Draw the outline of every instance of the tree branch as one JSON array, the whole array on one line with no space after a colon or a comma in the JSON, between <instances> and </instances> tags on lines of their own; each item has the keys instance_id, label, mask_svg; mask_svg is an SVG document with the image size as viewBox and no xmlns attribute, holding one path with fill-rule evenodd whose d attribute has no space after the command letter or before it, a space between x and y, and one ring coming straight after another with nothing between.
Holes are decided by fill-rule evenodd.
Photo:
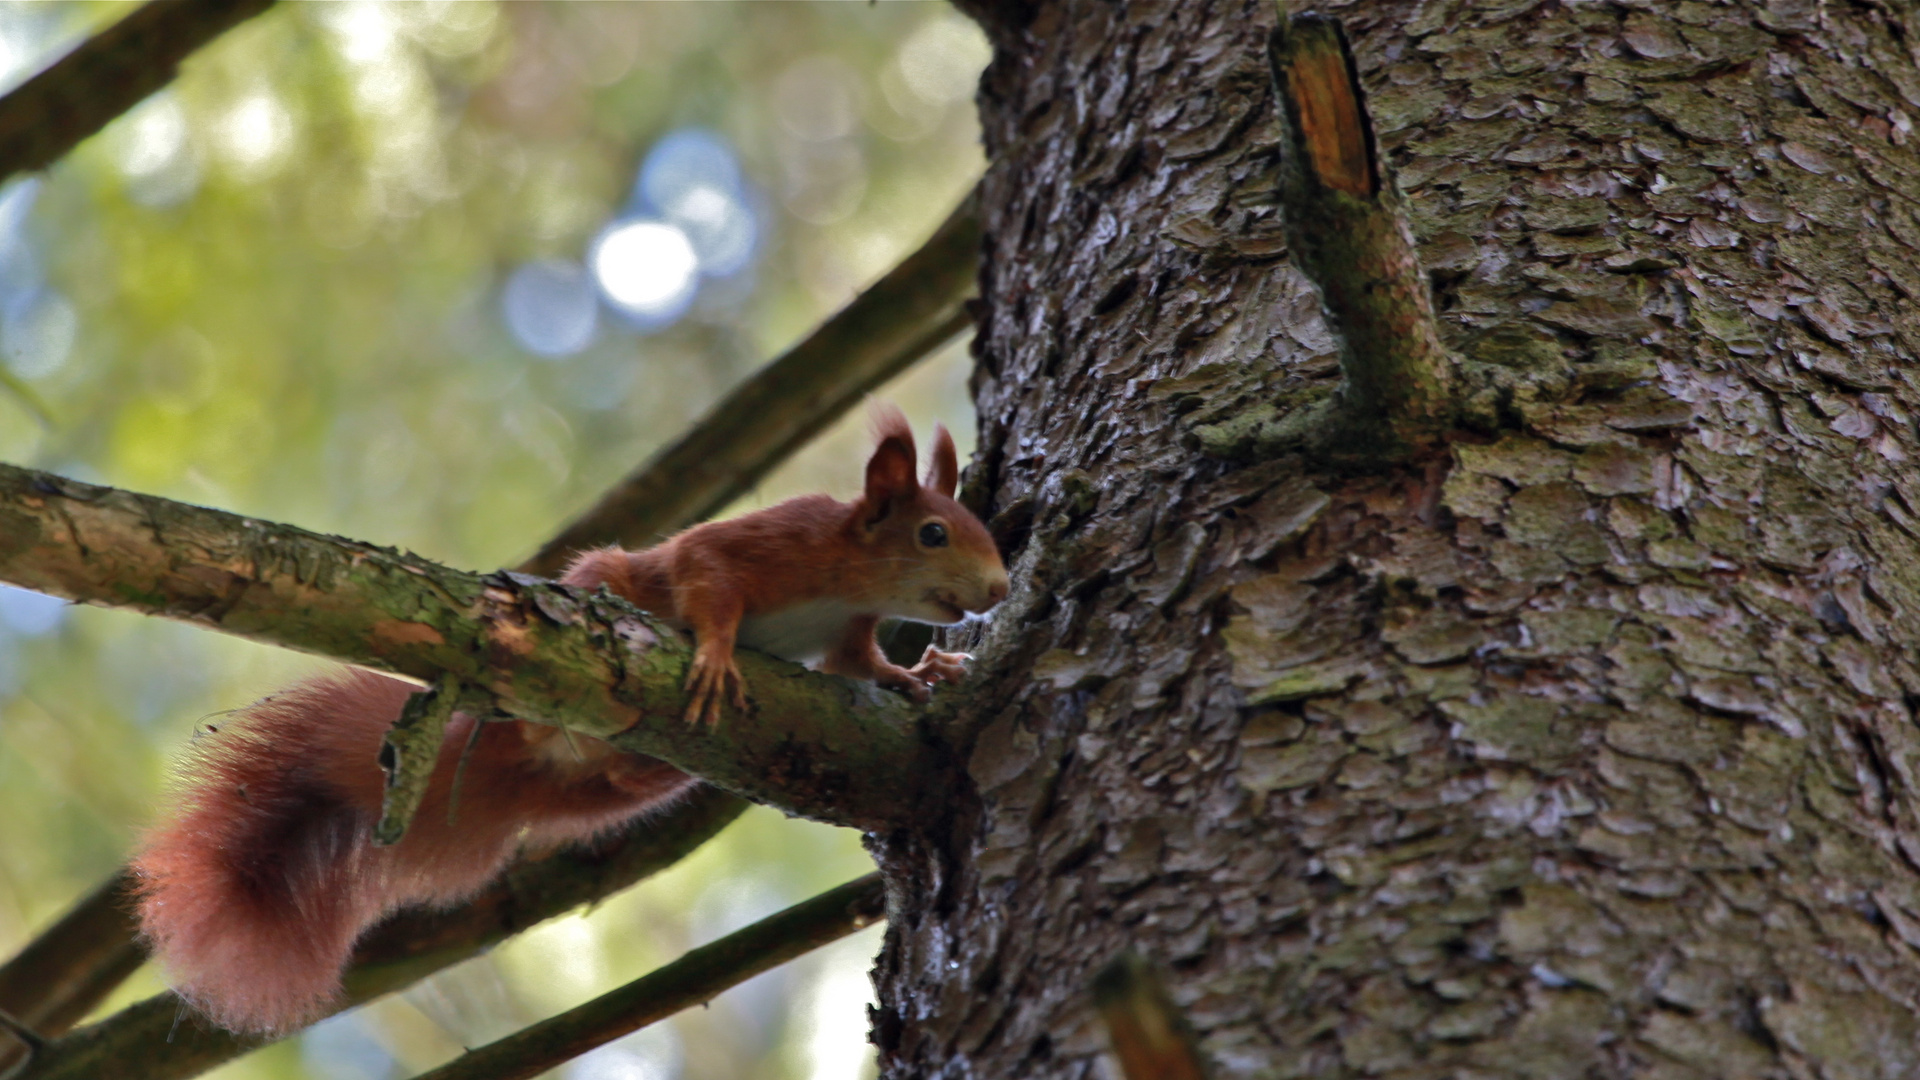
<instances>
[{"instance_id":1,"label":"tree branch","mask_svg":"<svg viewBox=\"0 0 1920 1080\"><path fill-rule=\"evenodd\" d=\"M1158 972L1148 961L1130 952L1114 959L1096 975L1092 989L1094 1005L1108 1031L1110 1047L1125 1080L1205 1080L1207 1074L1191 1027L1172 1001Z\"/></svg>"},{"instance_id":2,"label":"tree branch","mask_svg":"<svg viewBox=\"0 0 1920 1080\"><path fill-rule=\"evenodd\" d=\"M1398 195L1377 152L1361 86L1344 33L1335 19L1310 13L1288 17L1282 3L1282 20L1270 39L1269 57L1283 128L1280 192L1289 249L1296 264L1320 288L1327 317L1341 344L1342 385L1331 399L1305 414L1296 426L1310 450L1337 461L1368 463L1403 457L1439 439L1454 415L1452 363L1440 341L1429 286L1416 257L1413 236Z\"/></svg>"},{"instance_id":3,"label":"tree branch","mask_svg":"<svg viewBox=\"0 0 1920 1080\"><path fill-rule=\"evenodd\" d=\"M650 459L523 565L528 573L555 577L576 550L612 541L640 548L718 513L869 392L955 336L971 323L964 304L975 288L980 235L975 195L968 195L927 243L793 348L735 389L690 431Z\"/></svg>"},{"instance_id":4,"label":"tree branch","mask_svg":"<svg viewBox=\"0 0 1920 1080\"><path fill-rule=\"evenodd\" d=\"M702 1004L727 989L816 948L873 924L885 916L885 896L880 874L870 874L791 907L687 954L647 975L584 1004L467 1053L445 1065L420 1075L416 1080L525 1080L693 1005Z\"/></svg>"},{"instance_id":5,"label":"tree branch","mask_svg":"<svg viewBox=\"0 0 1920 1080\"><path fill-rule=\"evenodd\" d=\"M0 1007L47 1037L66 1031L144 962L145 953L134 944L134 924L120 901L126 884L124 874L117 874L99 886L68 913L0 968ZM12 1057L0 1048L0 1072Z\"/></svg>"},{"instance_id":6,"label":"tree branch","mask_svg":"<svg viewBox=\"0 0 1920 1080\"><path fill-rule=\"evenodd\" d=\"M473 901L450 911L408 910L382 923L360 943L347 978L342 1010L376 998L468 958L540 922L619 891L677 862L737 817L745 805L735 797L711 788L699 790L674 813L675 830L659 830L657 821L637 824L616 842L597 849L573 850L545 860L520 862ZM50 1043L15 1080L91 1080L96 1077L136 1076L143 1080L185 1080L264 1044L258 1039L243 1039L190 1018L187 1007L171 992L157 995Z\"/></svg>"},{"instance_id":7,"label":"tree branch","mask_svg":"<svg viewBox=\"0 0 1920 1080\"><path fill-rule=\"evenodd\" d=\"M744 650L738 656L754 705L714 727L681 723L691 649L679 634L603 591L593 596L521 574L466 574L406 553L0 464L0 580L81 602L159 615L271 644L320 654L427 682L450 675L509 715L571 728L658 758L735 792L794 814L871 831L916 819L941 796L947 774L941 752L918 734L915 709L896 694Z\"/></svg>"},{"instance_id":8,"label":"tree branch","mask_svg":"<svg viewBox=\"0 0 1920 1080\"><path fill-rule=\"evenodd\" d=\"M0 181L18 172L44 168L173 79L182 60L230 28L272 6L271 0L153 0L88 40L0 100Z\"/></svg>"}]
</instances>

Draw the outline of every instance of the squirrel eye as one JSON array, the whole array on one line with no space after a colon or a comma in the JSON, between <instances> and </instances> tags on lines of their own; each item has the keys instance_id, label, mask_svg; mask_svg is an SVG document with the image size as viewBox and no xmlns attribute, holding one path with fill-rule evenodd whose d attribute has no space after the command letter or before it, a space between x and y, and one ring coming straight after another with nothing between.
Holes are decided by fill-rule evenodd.
<instances>
[{"instance_id":1,"label":"squirrel eye","mask_svg":"<svg viewBox=\"0 0 1920 1080\"><path fill-rule=\"evenodd\" d=\"M928 522L921 527L918 534L919 541L924 547L934 548L946 546L948 539L947 530L943 525L937 522Z\"/></svg>"}]
</instances>

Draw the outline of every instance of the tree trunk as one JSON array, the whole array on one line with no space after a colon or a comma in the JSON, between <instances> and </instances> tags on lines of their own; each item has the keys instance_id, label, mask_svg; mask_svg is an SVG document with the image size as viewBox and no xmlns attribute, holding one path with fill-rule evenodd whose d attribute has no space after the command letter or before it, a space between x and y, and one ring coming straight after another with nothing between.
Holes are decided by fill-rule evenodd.
<instances>
[{"instance_id":1,"label":"tree trunk","mask_svg":"<svg viewBox=\"0 0 1920 1080\"><path fill-rule=\"evenodd\" d=\"M1091 1077L1105 1040L1088 1002L1094 972L1128 948L1160 963L1217 1076L1890 1078L1920 1076L1920 740L1911 706L1920 699L1920 481L1915 481L1920 222L1918 13L1906 2L1379 2L1319 5L1347 22L1381 146L1405 193L1465 395L1463 427L1434 459L1341 476L1267 451L1263 432L1331 387L1334 347L1311 286L1278 250L1273 105L1263 45L1276 13L1270 3L1120 4L973 2L997 49L980 97L991 168L981 190L986 246L977 355L982 447L969 486L1014 554L1016 590L976 645L980 682L958 718L977 792L936 827L873 840L895 889L874 1031L887 1077Z\"/></svg>"}]
</instances>

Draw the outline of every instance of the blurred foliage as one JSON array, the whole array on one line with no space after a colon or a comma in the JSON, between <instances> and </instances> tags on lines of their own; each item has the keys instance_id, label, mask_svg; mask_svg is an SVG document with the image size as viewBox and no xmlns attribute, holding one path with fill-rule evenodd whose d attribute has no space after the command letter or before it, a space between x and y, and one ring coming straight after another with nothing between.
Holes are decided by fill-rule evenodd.
<instances>
[{"instance_id":1,"label":"blurred foliage","mask_svg":"<svg viewBox=\"0 0 1920 1080\"><path fill-rule=\"evenodd\" d=\"M178 80L49 171L0 189L0 358L26 396L0 383L0 459L414 550L460 567L511 565L717 398L917 245L972 183L981 166L970 95L987 48L971 24L941 4L501 4L476 2L288 4L241 27L191 60ZM161 802L170 764L198 722L257 697L318 662L156 620L61 606L9 589L0 598L0 950L9 952L117 864ZM628 979L684 950L866 869L855 835L756 811L683 865L586 915L564 919L426 984L230 1066L222 1077L402 1077ZM663 136L692 126L731 142L759 216L760 244L749 270L706 283L684 319L646 334L603 307L592 344L561 359L523 349L501 318L501 288L529 260L586 261L593 237L626 206L640 161ZM564 1072L581 1080L854 1077L867 1068L864 967L878 941L872 930ZM110 3L0 4L0 74L17 80L126 8ZM866 446L860 418L849 419L777 474L754 500L856 488ZM963 350L952 348L885 390L922 426L944 419L969 449L972 430ZM114 1002L156 992L159 978L146 970Z\"/></svg>"}]
</instances>

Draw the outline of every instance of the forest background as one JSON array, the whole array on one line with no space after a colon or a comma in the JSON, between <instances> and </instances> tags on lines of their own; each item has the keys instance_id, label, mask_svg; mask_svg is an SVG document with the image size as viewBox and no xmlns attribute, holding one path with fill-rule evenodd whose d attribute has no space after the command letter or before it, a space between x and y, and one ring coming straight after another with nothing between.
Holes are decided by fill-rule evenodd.
<instances>
[{"instance_id":1,"label":"forest background","mask_svg":"<svg viewBox=\"0 0 1920 1080\"><path fill-rule=\"evenodd\" d=\"M482 570L515 563L739 381L920 244L982 169L972 92L988 48L974 25L942 4L509 4L430 2L285 5L232 31L188 60L178 80L51 168L0 190L0 460L412 550L449 565ZM76 608L0 585L0 956L10 952L116 867L163 802L170 771L198 727L321 665L310 658L129 613ZM410 1074L590 996L870 866L855 834L757 809L670 871L590 912L553 922L417 987L227 1066L222 1078L380 1078ZM852 1077L870 1072L865 1003L877 928L737 988L713 1004L569 1066L569 1080ZM60 2L0 4L0 88L12 87L132 5ZM866 436L856 415L821 437L734 508L743 511L802 491L855 489ZM884 389L921 427L942 419L971 447L965 352L955 344ZM157 992L158 975L143 970L102 1011Z\"/></svg>"}]
</instances>

